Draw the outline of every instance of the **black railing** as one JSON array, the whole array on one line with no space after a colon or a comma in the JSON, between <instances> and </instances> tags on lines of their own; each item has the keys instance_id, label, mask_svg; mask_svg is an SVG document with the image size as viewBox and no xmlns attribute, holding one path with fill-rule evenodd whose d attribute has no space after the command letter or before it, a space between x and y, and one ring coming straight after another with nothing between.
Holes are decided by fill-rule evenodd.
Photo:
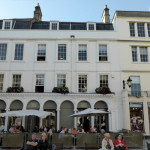
<instances>
[{"instance_id":1,"label":"black railing","mask_svg":"<svg viewBox=\"0 0 150 150\"><path fill-rule=\"evenodd\" d=\"M134 96L132 97L145 97L143 96L147 97L150 97L150 91L128 91L128 96L130 97Z\"/></svg>"}]
</instances>

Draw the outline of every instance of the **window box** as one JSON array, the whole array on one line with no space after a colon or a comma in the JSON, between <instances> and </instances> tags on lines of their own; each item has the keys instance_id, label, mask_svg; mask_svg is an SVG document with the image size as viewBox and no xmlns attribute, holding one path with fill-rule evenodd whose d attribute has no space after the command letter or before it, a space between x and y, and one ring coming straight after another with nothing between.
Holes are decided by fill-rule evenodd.
<instances>
[{"instance_id":1,"label":"window box","mask_svg":"<svg viewBox=\"0 0 150 150\"><path fill-rule=\"evenodd\" d=\"M112 93L108 87L99 87L95 89L95 92L98 94L108 94Z\"/></svg>"},{"instance_id":2,"label":"window box","mask_svg":"<svg viewBox=\"0 0 150 150\"><path fill-rule=\"evenodd\" d=\"M7 90L8 93L19 93L24 92L24 88L22 87L8 87Z\"/></svg>"},{"instance_id":3,"label":"window box","mask_svg":"<svg viewBox=\"0 0 150 150\"><path fill-rule=\"evenodd\" d=\"M69 91L68 87L54 87L52 91L54 93L59 93L64 94L69 93Z\"/></svg>"}]
</instances>

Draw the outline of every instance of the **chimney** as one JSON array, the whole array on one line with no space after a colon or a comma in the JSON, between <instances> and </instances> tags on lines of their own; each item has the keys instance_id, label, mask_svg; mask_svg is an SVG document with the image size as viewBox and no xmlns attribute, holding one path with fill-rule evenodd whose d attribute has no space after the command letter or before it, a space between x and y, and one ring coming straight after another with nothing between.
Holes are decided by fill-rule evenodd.
<instances>
[{"instance_id":1,"label":"chimney","mask_svg":"<svg viewBox=\"0 0 150 150\"><path fill-rule=\"evenodd\" d=\"M106 4L102 15L102 22L105 23L110 23L110 18L109 11L109 7L108 9Z\"/></svg>"},{"instance_id":2,"label":"chimney","mask_svg":"<svg viewBox=\"0 0 150 150\"><path fill-rule=\"evenodd\" d=\"M41 21L42 19L42 14L41 9L39 5L39 3L37 3L37 6L35 8L34 15L34 19L37 21Z\"/></svg>"}]
</instances>

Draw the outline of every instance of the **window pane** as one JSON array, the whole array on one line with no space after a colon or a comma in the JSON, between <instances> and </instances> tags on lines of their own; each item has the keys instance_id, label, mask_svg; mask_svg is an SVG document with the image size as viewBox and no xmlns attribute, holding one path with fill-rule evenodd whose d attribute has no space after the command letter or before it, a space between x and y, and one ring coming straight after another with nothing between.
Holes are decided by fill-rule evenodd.
<instances>
[{"instance_id":1,"label":"window pane","mask_svg":"<svg viewBox=\"0 0 150 150\"><path fill-rule=\"evenodd\" d=\"M59 44L58 47L58 60L66 60L66 44Z\"/></svg>"},{"instance_id":2,"label":"window pane","mask_svg":"<svg viewBox=\"0 0 150 150\"><path fill-rule=\"evenodd\" d=\"M57 75L57 87L65 87L66 85L66 75Z\"/></svg>"},{"instance_id":3,"label":"window pane","mask_svg":"<svg viewBox=\"0 0 150 150\"><path fill-rule=\"evenodd\" d=\"M36 85L40 85L43 86L44 84L44 75L43 74L40 74L36 75Z\"/></svg>"},{"instance_id":4,"label":"window pane","mask_svg":"<svg viewBox=\"0 0 150 150\"><path fill-rule=\"evenodd\" d=\"M79 61L87 61L87 45L79 45L78 58Z\"/></svg>"},{"instance_id":5,"label":"window pane","mask_svg":"<svg viewBox=\"0 0 150 150\"><path fill-rule=\"evenodd\" d=\"M131 80L132 80L131 91L131 96L141 96L141 90L140 81L140 77L133 77L132 75Z\"/></svg>"},{"instance_id":6,"label":"window pane","mask_svg":"<svg viewBox=\"0 0 150 150\"><path fill-rule=\"evenodd\" d=\"M38 47L37 57L37 61L45 61L46 59L46 44L39 44Z\"/></svg>"},{"instance_id":7,"label":"window pane","mask_svg":"<svg viewBox=\"0 0 150 150\"><path fill-rule=\"evenodd\" d=\"M14 77L13 78L12 87L20 87L21 85L21 75L17 74L16 74L12 76Z\"/></svg>"},{"instance_id":8,"label":"window pane","mask_svg":"<svg viewBox=\"0 0 150 150\"><path fill-rule=\"evenodd\" d=\"M141 37L145 37L145 32L144 23L137 23L138 32L138 36Z\"/></svg>"},{"instance_id":9,"label":"window pane","mask_svg":"<svg viewBox=\"0 0 150 150\"><path fill-rule=\"evenodd\" d=\"M87 75L79 75L78 82L78 91L81 92L87 92Z\"/></svg>"},{"instance_id":10,"label":"window pane","mask_svg":"<svg viewBox=\"0 0 150 150\"><path fill-rule=\"evenodd\" d=\"M137 47L132 47L132 60L133 62L137 62Z\"/></svg>"},{"instance_id":11,"label":"window pane","mask_svg":"<svg viewBox=\"0 0 150 150\"><path fill-rule=\"evenodd\" d=\"M91 30L94 30L94 24L89 24L89 28L87 29Z\"/></svg>"},{"instance_id":12,"label":"window pane","mask_svg":"<svg viewBox=\"0 0 150 150\"><path fill-rule=\"evenodd\" d=\"M140 56L141 62L148 62L148 54L147 47L141 47L140 50Z\"/></svg>"},{"instance_id":13,"label":"window pane","mask_svg":"<svg viewBox=\"0 0 150 150\"><path fill-rule=\"evenodd\" d=\"M150 38L150 24L147 24L148 35Z\"/></svg>"},{"instance_id":14,"label":"window pane","mask_svg":"<svg viewBox=\"0 0 150 150\"><path fill-rule=\"evenodd\" d=\"M135 35L135 30L134 23L129 23L130 31L130 36L134 37Z\"/></svg>"},{"instance_id":15,"label":"window pane","mask_svg":"<svg viewBox=\"0 0 150 150\"><path fill-rule=\"evenodd\" d=\"M0 60L6 60L7 46L7 44L0 44Z\"/></svg>"},{"instance_id":16,"label":"window pane","mask_svg":"<svg viewBox=\"0 0 150 150\"><path fill-rule=\"evenodd\" d=\"M15 56L14 60L23 60L23 54L24 44L16 44L15 49Z\"/></svg>"},{"instance_id":17,"label":"window pane","mask_svg":"<svg viewBox=\"0 0 150 150\"><path fill-rule=\"evenodd\" d=\"M108 75L100 75L100 87L108 87Z\"/></svg>"},{"instance_id":18,"label":"window pane","mask_svg":"<svg viewBox=\"0 0 150 150\"><path fill-rule=\"evenodd\" d=\"M0 91L4 90L3 89L3 86L4 74L0 74Z\"/></svg>"},{"instance_id":19,"label":"window pane","mask_svg":"<svg viewBox=\"0 0 150 150\"><path fill-rule=\"evenodd\" d=\"M10 24L12 23L9 21L5 21L4 29L10 29Z\"/></svg>"},{"instance_id":20,"label":"window pane","mask_svg":"<svg viewBox=\"0 0 150 150\"><path fill-rule=\"evenodd\" d=\"M107 55L107 45L99 45L99 61L107 61L108 60Z\"/></svg>"},{"instance_id":21,"label":"window pane","mask_svg":"<svg viewBox=\"0 0 150 150\"><path fill-rule=\"evenodd\" d=\"M52 23L52 30L57 30L57 23Z\"/></svg>"}]
</instances>

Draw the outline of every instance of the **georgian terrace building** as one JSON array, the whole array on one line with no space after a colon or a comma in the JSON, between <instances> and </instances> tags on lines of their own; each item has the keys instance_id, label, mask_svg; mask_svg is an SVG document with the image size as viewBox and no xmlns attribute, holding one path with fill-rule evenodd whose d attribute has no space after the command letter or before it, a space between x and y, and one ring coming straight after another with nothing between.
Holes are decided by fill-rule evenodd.
<instances>
[{"instance_id":1,"label":"georgian terrace building","mask_svg":"<svg viewBox=\"0 0 150 150\"><path fill-rule=\"evenodd\" d=\"M120 62L121 80L126 82L129 77L132 79L132 85L130 89L126 84L124 90L122 91L123 111L124 109L123 121L124 127L122 128L128 129L134 131L141 131L147 135L150 135L150 18L150 12L130 11L116 11L112 22L114 26L114 28L117 32L117 37L118 41L117 45L119 49L120 57Z\"/></svg>"}]
</instances>

